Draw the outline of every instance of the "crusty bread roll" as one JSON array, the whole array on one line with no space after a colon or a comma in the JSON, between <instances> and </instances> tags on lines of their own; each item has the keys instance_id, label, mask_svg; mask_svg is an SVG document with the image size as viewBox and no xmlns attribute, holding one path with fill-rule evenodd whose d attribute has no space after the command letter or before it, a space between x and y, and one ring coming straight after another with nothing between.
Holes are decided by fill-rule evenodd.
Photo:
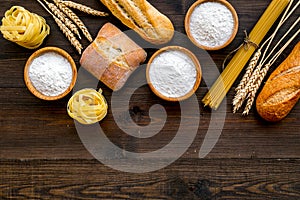
<instances>
[{"instance_id":1,"label":"crusty bread roll","mask_svg":"<svg viewBox=\"0 0 300 200\"><path fill-rule=\"evenodd\" d=\"M135 31L143 38L147 41L156 44L162 44L166 43L172 39L174 32L174 28L172 23L169 18L161 13L149 3L145 0L100 0L112 13L115 16L124 24Z\"/></svg>"},{"instance_id":2,"label":"crusty bread roll","mask_svg":"<svg viewBox=\"0 0 300 200\"><path fill-rule=\"evenodd\" d=\"M110 88L115 91L120 89L125 83L131 74L141 63L145 61L147 55L146 52L127 36L111 23L106 23L101 29L98 34L95 40L86 48L81 57L80 62L81 66L83 67L106 85Z\"/></svg>"},{"instance_id":3,"label":"crusty bread roll","mask_svg":"<svg viewBox=\"0 0 300 200\"><path fill-rule=\"evenodd\" d=\"M256 108L261 117L268 121L275 122L280 120L287 116L288 114L300 98L300 41L298 43L284 62L279 65L276 69L270 76L262 90L259 95L256 101Z\"/></svg>"}]
</instances>

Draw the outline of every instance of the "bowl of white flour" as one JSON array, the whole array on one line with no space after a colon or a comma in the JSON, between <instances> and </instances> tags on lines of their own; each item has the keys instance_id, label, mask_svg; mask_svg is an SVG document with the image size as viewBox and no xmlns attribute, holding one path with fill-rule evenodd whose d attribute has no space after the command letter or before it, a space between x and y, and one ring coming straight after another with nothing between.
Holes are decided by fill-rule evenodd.
<instances>
[{"instance_id":1,"label":"bowl of white flour","mask_svg":"<svg viewBox=\"0 0 300 200\"><path fill-rule=\"evenodd\" d=\"M185 29L188 36L191 41L197 46L203 49L208 50L218 50L223 48L230 44L235 37L237 33L238 29L238 17L236 12L232 5L228 2L224 0L199 0L192 5L189 9L186 15L185 20Z\"/></svg>"},{"instance_id":2,"label":"bowl of white flour","mask_svg":"<svg viewBox=\"0 0 300 200\"><path fill-rule=\"evenodd\" d=\"M55 47L45 47L33 53L29 58L26 63L24 70L24 80L26 85L32 94L41 99L46 100L56 100L62 98L68 94L73 88L75 84L77 77L77 70L76 65L72 57L65 51L59 48Z\"/></svg>"},{"instance_id":3,"label":"bowl of white flour","mask_svg":"<svg viewBox=\"0 0 300 200\"><path fill-rule=\"evenodd\" d=\"M168 46L159 50L153 54L148 63L146 72L146 76L148 84L152 91L159 97L165 100L170 101L181 101L186 99L192 96L198 88L200 84L201 80L201 67L199 62L196 56L190 51L182 47L178 46Z\"/></svg>"}]
</instances>

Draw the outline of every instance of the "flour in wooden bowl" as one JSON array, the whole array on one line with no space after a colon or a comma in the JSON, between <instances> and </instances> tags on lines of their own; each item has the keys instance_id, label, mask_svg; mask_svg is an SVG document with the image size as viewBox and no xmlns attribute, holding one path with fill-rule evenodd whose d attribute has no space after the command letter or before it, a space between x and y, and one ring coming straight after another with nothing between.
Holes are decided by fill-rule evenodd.
<instances>
[{"instance_id":1,"label":"flour in wooden bowl","mask_svg":"<svg viewBox=\"0 0 300 200\"><path fill-rule=\"evenodd\" d=\"M207 0L205 1L199 1L194 4L189 10L187 14L186 25L185 23L187 33L190 38L196 45L208 50L216 50L224 47L229 44L235 35L236 34L238 21L236 13L234 9L228 2L219 0L220 1L211 1Z\"/></svg>"},{"instance_id":2,"label":"flour in wooden bowl","mask_svg":"<svg viewBox=\"0 0 300 200\"><path fill-rule=\"evenodd\" d=\"M147 70L147 78L151 88L158 96L164 99L173 101L180 100L190 97L199 85L201 77L200 74L200 65L195 57L190 57L194 54L183 48L175 47L168 47L157 52L150 60Z\"/></svg>"},{"instance_id":3,"label":"flour in wooden bowl","mask_svg":"<svg viewBox=\"0 0 300 200\"><path fill-rule=\"evenodd\" d=\"M28 73L30 80L32 84L38 91L44 95L49 96L56 96L61 94L67 90L70 85L72 81L72 69L71 65L67 59L63 56L57 53L53 52L47 52L33 59L29 67Z\"/></svg>"}]
</instances>

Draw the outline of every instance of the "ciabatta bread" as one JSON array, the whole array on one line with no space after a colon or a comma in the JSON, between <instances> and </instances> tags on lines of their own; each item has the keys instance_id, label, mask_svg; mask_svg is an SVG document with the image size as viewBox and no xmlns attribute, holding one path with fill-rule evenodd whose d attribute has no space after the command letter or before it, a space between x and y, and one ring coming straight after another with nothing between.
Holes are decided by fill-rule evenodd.
<instances>
[{"instance_id":1,"label":"ciabatta bread","mask_svg":"<svg viewBox=\"0 0 300 200\"><path fill-rule=\"evenodd\" d=\"M291 110L298 101L300 97L300 43L299 41L290 54L286 59L270 76L262 90L258 96L256 103L256 108L261 117L268 121L272 121L273 122L278 121L286 117Z\"/></svg>"},{"instance_id":2,"label":"ciabatta bread","mask_svg":"<svg viewBox=\"0 0 300 200\"><path fill-rule=\"evenodd\" d=\"M97 36L95 40L86 48L81 57L80 62L81 66L83 67L110 88L115 91L120 89L125 83L131 74L141 63L145 61L147 55L145 51L127 36L111 23L107 23L102 27Z\"/></svg>"},{"instance_id":3,"label":"ciabatta bread","mask_svg":"<svg viewBox=\"0 0 300 200\"><path fill-rule=\"evenodd\" d=\"M166 43L172 39L174 32L174 28L172 23L169 18L161 13L149 3L145 0L100 0L112 13L115 16L124 24L135 31L143 38L147 41L156 44L161 44Z\"/></svg>"}]
</instances>

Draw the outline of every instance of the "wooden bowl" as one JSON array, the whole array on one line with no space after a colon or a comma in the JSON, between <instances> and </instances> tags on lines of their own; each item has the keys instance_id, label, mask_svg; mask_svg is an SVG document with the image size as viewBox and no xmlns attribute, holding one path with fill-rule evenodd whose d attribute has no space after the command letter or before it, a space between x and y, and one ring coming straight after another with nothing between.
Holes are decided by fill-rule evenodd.
<instances>
[{"instance_id":1,"label":"wooden bowl","mask_svg":"<svg viewBox=\"0 0 300 200\"><path fill-rule=\"evenodd\" d=\"M57 100L62 98L68 94L73 88L76 82L77 76L77 70L76 65L73 59L67 52L62 49L55 47L46 47L41 49L40 49L33 53L29 58L26 63L24 70L24 80L27 87L32 94L41 99L46 100L52 101L53 100ZM54 52L59 54L66 58L69 62L72 68L72 80L68 88L62 93L56 96L47 96L43 94L34 87L30 79L29 74L29 68L33 60L37 57L47 52Z\"/></svg>"},{"instance_id":2,"label":"wooden bowl","mask_svg":"<svg viewBox=\"0 0 300 200\"><path fill-rule=\"evenodd\" d=\"M217 50L221 49L225 47L231 43L235 37L237 33L239 24L238 20L238 16L234 8L230 3L225 0L198 0L190 7L186 15L185 20L185 28L187 35L192 42L197 46L203 49L208 50ZM205 2L215 2L220 3L227 7L230 11L232 14L234 22L234 27L230 38L223 44L219 46L216 46L212 47L201 44L195 39L191 33L190 28L190 19L193 12L196 7Z\"/></svg>"},{"instance_id":3,"label":"wooden bowl","mask_svg":"<svg viewBox=\"0 0 300 200\"><path fill-rule=\"evenodd\" d=\"M201 66L197 58L192 52L185 48L178 46L167 46L155 52L150 59L147 65L146 74L146 76L147 82L150 88L153 92L155 94L162 99L168 101L173 101L173 102L186 100L187 99L193 95L198 88L201 82L202 71L201 70ZM190 57L194 64L196 69L196 80L194 85L192 89L187 93L183 96L177 97L168 97L164 95L155 88L151 82L150 75L149 70L150 72L151 65L154 59L160 54L166 51L173 51L172 50L179 51L183 52L186 55Z\"/></svg>"}]
</instances>

